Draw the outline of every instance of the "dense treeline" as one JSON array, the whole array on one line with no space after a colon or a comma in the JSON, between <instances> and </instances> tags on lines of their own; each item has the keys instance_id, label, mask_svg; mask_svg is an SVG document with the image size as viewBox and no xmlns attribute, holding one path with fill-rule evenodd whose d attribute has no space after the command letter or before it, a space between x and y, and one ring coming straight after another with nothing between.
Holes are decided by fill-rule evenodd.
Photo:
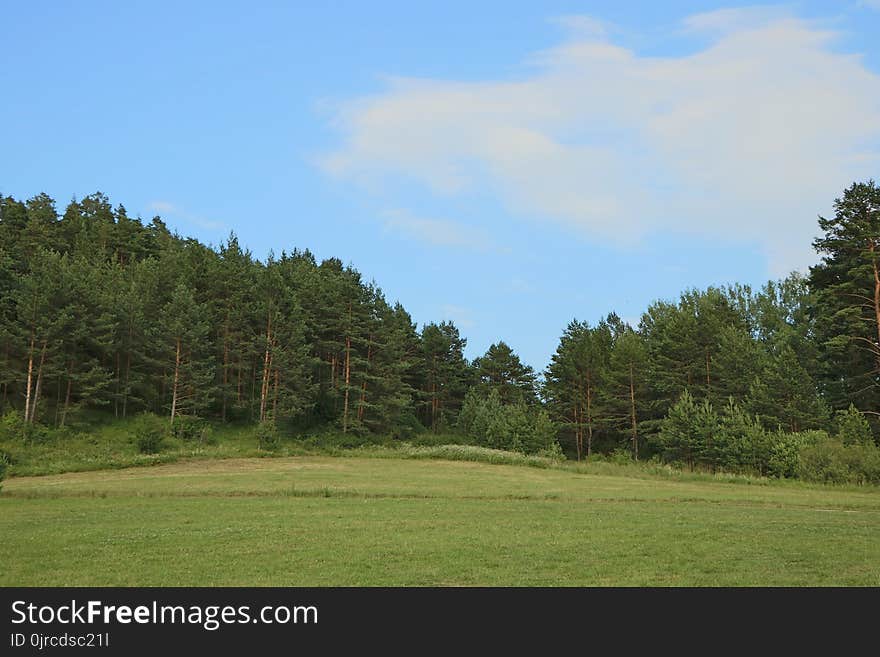
<instances>
[{"instance_id":1,"label":"dense treeline","mask_svg":"<svg viewBox=\"0 0 880 657\"><path fill-rule=\"evenodd\" d=\"M880 188L871 182L853 184L835 204L835 217L818 221L824 235L813 245L824 258L807 276L795 274L755 290L743 285L685 291L677 301L655 301L633 327L612 313L594 325L575 320L567 326L542 380L501 340L471 363L464 356L466 341L452 322L429 323L419 329L401 304L388 302L381 289L335 258L319 261L308 251L293 250L259 261L232 236L216 249L172 233L158 216L146 224L99 193L71 202L59 216L54 201L44 193L26 201L0 197L0 413L13 413L25 427L65 427L86 407L124 418L147 411L166 418L170 426L196 416L218 421L262 423L294 432L330 427L345 434L408 437L420 432L460 432L485 445L533 452L562 449L577 459L624 449L635 459L652 455L692 467L723 468L794 477L807 449L821 449L830 433L845 447L871 450L880 394ZM849 438L856 415L868 439Z\"/></svg>"},{"instance_id":2,"label":"dense treeline","mask_svg":"<svg viewBox=\"0 0 880 657\"><path fill-rule=\"evenodd\" d=\"M308 426L334 423L344 432L414 430L422 426L439 430L451 424L474 375L462 353L466 343L452 323L428 324L419 332L403 306L387 302L381 290L335 258L318 263L311 253L295 251L259 262L231 236L218 250L171 233L158 216L145 225L99 193L71 203L59 218L51 198L41 195L22 203L8 196L0 201L0 285L3 353L0 362L0 406L21 412L26 423L63 426L79 407L100 407L121 418L144 410L167 416L172 424L180 416L214 417L220 420L283 421Z\"/></svg>"}]
</instances>

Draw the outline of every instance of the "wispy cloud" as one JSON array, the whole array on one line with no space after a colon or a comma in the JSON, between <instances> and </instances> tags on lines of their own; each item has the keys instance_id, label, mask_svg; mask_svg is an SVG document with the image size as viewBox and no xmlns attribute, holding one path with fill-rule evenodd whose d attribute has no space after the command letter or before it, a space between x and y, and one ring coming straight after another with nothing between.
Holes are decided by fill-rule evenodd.
<instances>
[{"instance_id":1,"label":"wispy cloud","mask_svg":"<svg viewBox=\"0 0 880 657\"><path fill-rule=\"evenodd\" d=\"M489 234L485 230L468 226L461 223L442 219L435 219L416 216L404 209L393 209L383 212L385 230L407 238L433 245L482 251L490 250L492 244Z\"/></svg>"},{"instance_id":2,"label":"wispy cloud","mask_svg":"<svg viewBox=\"0 0 880 657\"><path fill-rule=\"evenodd\" d=\"M570 34L560 46L529 58L539 69L517 81L460 82L456 80L392 78L384 92L346 103L334 118L345 139L337 150L324 155L321 166L332 175L366 184L383 180L414 180L434 194L455 195L488 190L511 212L539 222L552 221L588 238L625 245L658 233L703 235L727 242L740 239L761 245L775 273L812 263L811 239L816 231L816 218L851 181L876 175L880 162L880 76L866 68L859 57L834 51L835 33L775 9L715 11L686 18L674 31L703 34L710 44L686 56L648 57L609 41L602 25L587 17L563 19ZM402 221L401 225L431 236L434 224Z\"/></svg>"},{"instance_id":3,"label":"wispy cloud","mask_svg":"<svg viewBox=\"0 0 880 657\"><path fill-rule=\"evenodd\" d=\"M472 317L472 313L470 309L460 306L447 304L440 307L440 316L445 320L451 320L456 324L458 328L470 329L475 326L475 322Z\"/></svg>"},{"instance_id":4,"label":"wispy cloud","mask_svg":"<svg viewBox=\"0 0 880 657\"><path fill-rule=\"evenodd\" d=\"M183 210L171 202L160 200L154 200L149 203L149 210L161 213L179 219L189 224L208 230L215 231L228 230L227 226L221 222L209 220L199 215L192 214Z\"/></svg>"}]
</instances>

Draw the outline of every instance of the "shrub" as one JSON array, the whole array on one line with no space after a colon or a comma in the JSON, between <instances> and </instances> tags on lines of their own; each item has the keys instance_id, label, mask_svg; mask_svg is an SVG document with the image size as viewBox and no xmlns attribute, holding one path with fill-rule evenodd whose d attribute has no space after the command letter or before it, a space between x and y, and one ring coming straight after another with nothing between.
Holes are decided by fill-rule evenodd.
<instances>
[{"instance_id":1,"label":"shrub","mask_svg":"<svg viewBox=\"0 0 880 657\"><path fill-rule=\"evenodd\" d=\"M662 423L660 432L657 438L662 451L662 456L665 461L685 463L691 470L698 462L711 460L709 446L713 437L719 428L719 418L707 401L699 405L686 389L677 402L671 407Z\"/></svg>"},{"instance_id":2,"label":"shrub","mask_svg":"<svg viewBox=\"0 0 880 657\"><path fill-rule=\"evenodd\" d=\"M162 450L162 443L167 433L164 420L151 413L143 413L136 417L133 426L133 432L134 440L139 452L143 454L155 454Z\"/></svg>"},{"instance_id":3,"label":"shrub","mask_svg":"<svg viewBox=\"0 0 880 657\"><path fill-rule=\"evenodd\" d=\"M171 428L171 435L176 438L185 442L194 442L198 444L214 444L216 441L213 436L212 428L202 419L192 416L179 416L175 418Z\"/></svg>"},{"instance_id":4,"label":"shrub","mask_svg":"<svg viewBox=\"0 0 880 657\"><path fill-rule=\"evenodd\" d=\"M840 439L828 439L803 447L799 453L798 476L808 481L842 484L848 483L853 484L880 484L880 450L873 443L865 444L844 444Z\"/></svg>"},{"instance_id":5,"label":"shrub","mask_svg":"<svg viewBox=\"0 0 880 657\"><path fill-rule=\"evenodd\" d=\"M828 435L825 431L817 430L813 430L796 433L788 433L781 431L771 434L768 462L768 474L780 478L792 478L798 476L799 468L799 456L803 448L828 440Z\"/></svg>"},{"instance_id":6,"label":"shrub","mask_svg":"<svg viewBox=\"0 0 880 657\"><path fill-rule=\"evenodd\" d=\"M391 437L396 440L410 440L417 436L425 431L424 427L413 412L404 412L399 415L392 429L391 433Z\"/></svg>"},{"instance_id":7,"label":"shrub","mask_svg":"<svg viewBox=\"0 0 880 657\"><path fill-rule=\"evenodd\" d=\"M26 423L21 413L14 410L9 410L0 421L0 440L19 440L24 442L37 443L43 443L49 441L52 437L52 433L48 428L36 423Z\"/></svg>"},{"instance_id":8,"label":"shrub","mask_svg":"<svg viewBox=\"0 0 880 657\"><path fill-rule=\"evenodd\" d=\"M4 480L8 467L8 461L5 453L0 453L0 484ZM2 486L0 486L0 490L2 490Z\"/></svg>"},{"instance_id":9,"label":"shrub","mask_svg":"<svg viewBox=\"0 0 880 657\"><path fill-rule=\"evenodd\" d=\"M556 439L556 429L549 416L543 409L530 407L522 402L503 404L497 390L491 390L485 398L478 391L472 390L466 395L459 418L458 427L460 431L471 438L478 445L498 450L513 451L526 454L534 454L546 450L552 450Z\"/></svg>"},{"instance_id":10,"label":"shrub","mask_svg":"<svg viewBox=\"0 0 880 657\"><path fill-rule=\"evenodd\" d=\"M18 412L14 410L9 410L4 414L0 420L0 440L6 441L9 440L17 440L24 437L24 423L22 415Z\"/></svg>"},{"instance_id":11,"label":"shrub","mask_svg":"<svg viewBox=\"0 0 880 657\"><path fill-rule=\"evenodd\" d=\"M256 434L260 450L273 451L280 447L280 435L274 422L269 421L265 421L256 426Z\"/></svg>"},{"instance_id":12,"label":"shrub","mask_svg":"<svg viewBox=\"0 0 880 657\"><path fill-rule=\"evenodd\" d=\"M849 407L846 411L841 410L837 412L835 420L837 432L837 436L844 445L865 445L874 443L869 423L861 412L851 403Z\"/></svg>"}]
</instances>

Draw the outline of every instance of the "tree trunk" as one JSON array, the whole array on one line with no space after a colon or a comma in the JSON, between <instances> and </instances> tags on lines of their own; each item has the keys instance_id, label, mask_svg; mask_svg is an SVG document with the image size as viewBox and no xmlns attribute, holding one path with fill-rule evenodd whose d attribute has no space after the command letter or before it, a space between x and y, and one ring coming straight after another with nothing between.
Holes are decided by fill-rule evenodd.
<instances>
[{"instance_id":1,"label":"tree trunk","mask_svg":"<svg viewBox=\"0 0 880 657\"><path fill-rule=\"evenodd\" d=\"M343 414L343 433L347 433L348 423L349 402L350 390L350 363L351 341L350 336L346 336L345 369L344 368L345 384Z\"/></svg>"},{"instance_id":2,"label":"tree trunk","mask_svg":"<svg viewBox=\"0 0 880 657\"><path fill-rule=\"evenodd\" d=\"M366 376L364 376L364 380L362 384L360 402L357 415L359 421L363 421L365 409L367 383ZM373 336L370 336L370 341L368 345L367 362L367 371L369 371L372 353L372 342Z\"/></svg>"},{"instance_id":3,"label":"tree trunk","mask_svg":"<svg viewBox=\"0 0 880 657\"><path fill-rule=\"evenodd\" d=\"M633 364L630 362L630 391L631 413L632 442L633 448L634 460L638 461L638 440L637 427L636 412L634 388L634 371Z\"/></svg>"},{"instance_id":4,"label":"tree trunk","mask_svg":"<svg viewBox=\"0 0 880 657\"><path fill-rule=\"evenodd\" d=\"M67 413L69 408L72 388L72 374L74 363L73 359L71 359L68 366L67 377L67 383L65 399L60 421L60 426L65 426Z\"/></svg>"},{"instance_id":5,"label":"tree trunk","mask_svg":"<svg viewBox=\"0 0 880 657\"><path fill-rule=\"evenodd\" d=\"M709 397L710 392L711 388L710 373L710 353L708 347L706 349L706 378L707 392L706 396Z\"/></svg>"},{"instance_id":6,"label":"tree trunk","mask_svg":"<svg viewBox=\"0 0 880 657\"><path fill-rule=\"evenodd\" d=\"M240 406L242 398L242 374L243 368L241 360L241 355L239 354L238 368L237 383L237 402Z\"/></svg>"},{"instance_id":7,"label":"tree trunk","mask_svg":"<svg viewBox=\"0 0 880 657\"><path fill-rule=\"evenodd\" d=\"M5 411L8 399L8 381L4 379L2 386L3 393L2 394L2 401L0 401L0 412ZM10 358L10 348L8 344L7 344L4 351L4 363L7 368L9 366Z\"/></svg>"},{"instance_id":8,"label":"tree trunk","mask_svg":"<svg viewBox=\"0 0 880 657\"><path fill-rule=\"evenodd\" d=\"M263 370L261 380L260 413L259 419L262 423L266 418L266 407L270 381L271 351L272 340L271 333L271 310L267 317L266 342L264 356Z\"/></svg>"},{"instance_id":9,"label":"tree trunk","mask_svg":"<svg viewBox=\"0 0 880 657\"><path fill-rule=\"evenodd\" d=\"M70 377L70 373L68 373L67 387L66 392L64 405L63 410L61 417L60 426L65 426L66 418L70 404L72 385L72 378Z\"/></svg>"},{"instance_id":10,"label":"tree trunk","mask_svg":"<svg viewBox=\"0 0 880 657\"><path fill-rule=\"evenodd\" d=\"M128 340L126 352L126 363L125 378L123 392L122 417L125 418L127 414L127 402L130 389L130 381L131 365L133 345L133 332L134 322L133 317L129 314Z\"/></svg>"},{"instance_id":11,"label":"tree trunk","mask_svg":"<svg viewBox=\"0 0 880 657\"><path fill-rule=\"evenodd\" d=\"M878 271L878 264L875 255L875 245L873 240L869 240L869 250L871 253L874 282L874 290L873 301L876 327L878 339L878 347L875 351L875 359L880 370L880 271Z\"/></svg>"},{"instance_id":12,"label":"tree trunk","mask_svg":"<svg viewBox=\"0 0 880 657\"><path fill-rule=\"evenodd\" d=\"M35 387L33 403L31 409L31 423L36 422L36 412L41 388L43 369L47 347L47 341L44 340L41 352L40 360L37 373L37 377Z\"/></svg>"},{"instance_id":13,"label":"tree trunk","mask_svg":"<svg viewBox=\"0 0 880 657\"><path fill-rule=\"evenodd\" d=\"M276 367L274 375L274 387L272 409L272 420L275 421L277 414L277 408L279 385L279 371Z\"/></svg>"},{"instance_id":14,"label":"tree trunk","mask_svg":"<svg viewBox=\"0 0 880 657\"><path fill-rule=\"evenodd\" d=\"M121 372L121 357L118 349L116 352L115 379L114 411L114 417L119 417L119 407Z\"/></svg>"},{"instance_id":15,"label":"tree trunk","mask_svg":"<svg viewBox=\"0 0 880 657\"><path fill-rule=\"evenodd\" d=\"M122 417L126 419L127 413L127 402L129 393L131 365L131 347L130 345L126 357L126 366L125 379L123 393Z\"/></svg>"},{"instance_id":16,"label":"tree trunk","mask_svg":"<svg viewBox=\"0 0 880 657\"><path fill-rule=\"evenodd\" d=\"M29 424L30 420L32 398L31 394L32 384L33 366L35 343L35 335L32 331L32 335L30 343L28 361L28 369L26 385L25 414L25 422Z\"/></svg>"},{"instance_id":17,"label":"tree trunk","mask_svg":"<svg viewBox=\"0 0 880 657\"><path fill-rule=\"evenodd\" d=\"M228 379L229 352L228 341L228 336L229 332L228 327L228 317L224 332L224 341L223 370L222 405L221 419L225 424L227 416Z\"/></svg>"},{"instance_id":18,"label":"tree trunk","mask_svg":"<svg viewBox=\"0 0 880 657\"><path fill-rule=\"evenodd\" d=\"M592 401L592 392L593 394L591 378L588 374L586 392L587 414L587 444L586 455L588 459L591 455L593 434Z\"/></svg>"},{"instance_id":19,"label":"tree trunk","mask_svg":"<svg viewBox=\"0 0 880 657\"><path fill-rule=\"evenodd\" d=\"M181 360L181 341L179 337L176 341L176 348L175 367L173 379L172 394L171 417L171 425L173 426L174 419L176 414L178 398L179 372Z\"/></svg>"}]
</instances>

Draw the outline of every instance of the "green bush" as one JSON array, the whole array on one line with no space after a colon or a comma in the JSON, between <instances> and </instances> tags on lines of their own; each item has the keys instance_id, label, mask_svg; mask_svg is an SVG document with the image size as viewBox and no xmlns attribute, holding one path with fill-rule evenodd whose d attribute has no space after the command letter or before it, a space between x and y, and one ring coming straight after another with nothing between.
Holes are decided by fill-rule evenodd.
<instances>
[{"instance_id":1,"label":"green bush","mask_svg":"<svg viewBox=\"0 0 880 657\"><path fill-rule=\"evenodd\" d=\"M852 443L846 445L840 439L829 439L802 447L799 453L798 476L806 481L841 484L880 484L880 450L873 443L865 444Z\"/></svg>"},{"instance_id":2,"label":"green bush","mask_svg":"<svg viewBox=\"0 0 880 657\"><path fill-rule=\"evenodd\" d=\"M49 441L53 436L53 432L43 425L32 423L26 423L21 413L14 410L9 410L0 420L0 440L5 441L12 440L33 443L44 443Z\"/></svg>"},{"instance_id":3,"label":"green bush","mask_svg":"<svg viewBox=\"0 0 880 657\"><path fill-rule=\"evenodd\" d=\"M274 422L269 421L265 421L256 426L256 434L260 450L273 451L279 448L281 443L280 435Z\"/></svg>"},{"instance_id":4,"label":"green bush","mask_svg":"<svg viewBox=\"0 0 880 657\"><path fill-rule=\"evenodd\" d=\"M497 390L492 390L485 397L473 389L466 395L459 418L458 427L463 434L470 437L477 445L493 449L532 454L552 449L556 439L556 428L544 409L530 407L522 402L503 404Z\"/></svg>"},{"instance_id":5,"label":"green bush","mask_svg":"<svg viewBox=\"0 0 880 657\"><path fill-rule=\"evenodd\" d=\"M4 480L8 467L8 461L6 456L4 453L0 453L0 484ZM0 486L0 490L2 490L2 486Z\"/></svg>"},{"instance_id":6,"label":"green bush","mask_svg":"<svg viewBox=\"0 0 880 657\"><path fill-rule=\"evenodd\" d=\"M793 478L798 476L801 450L805 448L828 440L828 435L825 431L817 430L811 430L797 433L787 433L779 430L771 435L768 463L768 474L780 478Z\"/></svg>"},{"instance_id":7,"label":"green bush","mask_svg":"<svg viewBox=\"0 0 880 657\"><path fill-rule=\"evenodd\" d=\"M167 434L165 421L152 413L143 413L136 417L133 426L133 435L135 443L139 452L143 454L154 454L161 451L163 441Z\"/></svg>"},{"instance_id":8,"label":"green bush","mask_svg":"<svg viewBox=\"0 0 880 657\"><path fill-rule=\"evenodd\" d=\"M200 445L205 444L216 444L216 440L213 435L213 431L206 421L193 416L179 416L175 418L171 428L171 436L184 442L193 442Z\"/></svg>"},{"instance_id":9,"label":"green bush","mask_svg":"<svg viewBox=\"0 0 880 657\"><path fill-rule=\"evenodd\" d=\"M24 421L22 415L18 412L14 410L8 410L0 419L0 440L6 441L13 440L18 440L24 438Z\"/></svg>"},{"instance_id":10,"label":"green bush","mask_svg":"<svg viewBox=\"0 0 880 657\"><path fill-rule=\"evenodd\" d=\"M850 404L849 409L838 411L835 418L835 422L837 431L837 436L844 445L862 445L873 444L873 438L869 423L861 412L857 410L853 404Z\"/></svg>"}]
</instances>

